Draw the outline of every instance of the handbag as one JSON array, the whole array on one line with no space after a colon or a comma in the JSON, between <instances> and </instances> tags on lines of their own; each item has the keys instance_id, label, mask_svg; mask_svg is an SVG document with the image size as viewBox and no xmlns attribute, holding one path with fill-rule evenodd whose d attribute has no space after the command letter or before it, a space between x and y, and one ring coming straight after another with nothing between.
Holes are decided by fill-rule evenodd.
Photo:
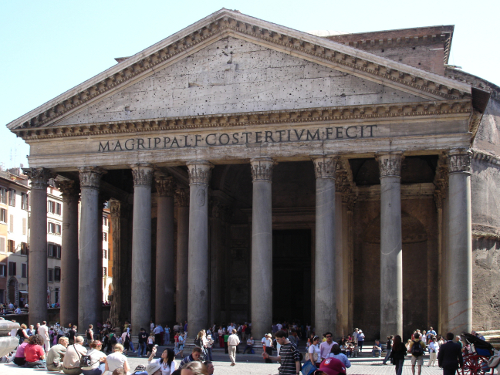
<instances>
[{"instance_id":1,"label":"handbag","mask_svg":"<svg viewBox=\"0 0 500 375\"><path fill-rule=\"evenodd\" d=\"M310 375L314 373L317 369L316 365L314 364L309 360L305 362L304 363L302 366L301 373L304 375Z\"/></svg>"}]
</instances>

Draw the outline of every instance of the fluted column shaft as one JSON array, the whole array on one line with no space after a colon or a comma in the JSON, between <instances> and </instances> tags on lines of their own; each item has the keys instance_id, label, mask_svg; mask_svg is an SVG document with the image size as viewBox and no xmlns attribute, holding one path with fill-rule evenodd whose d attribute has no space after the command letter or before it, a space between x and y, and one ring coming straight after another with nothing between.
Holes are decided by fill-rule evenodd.
<instances>
[{"instance_id":1,"label":"fluted column shaft","mask_svg":"<svg viewBox=\"0 0 500 375\"><path fill-rule=\"evenodd\" d=\"M99 225L102 212L99 206L99 194L100 180L104 172L101 168L85 167L80 169L81 205L79 256L79 271L78 275L79 283L78 314L78 326L82 329L86 329L90 323L95 326L98 321L102 321L101 312L102 301L100 297L102 293L96 280L102 280L102 274L99 259L102 258L102 251L101 240L99 237L100 230Z\"/></svg>"},{"instance_id":2,"label":"fluted column shaft","mask_svg":"<svg viewBox=\"0 0 500 375\"><path fill-rule=\"evenodd\" d=\"M382 338L391 335L403 335L403 282L402 249L401 202L401 166L403 158L402 152L388 152L377 155L380 169L381 197L381 235L380 252L381 256L380 271L380 313L381 317L380 334Z\"/></svg>"},{"instance_id":3,"label":"fluted column shaft","mask_svg":"<svg viewBox=\"0 0 500 375\"><path fill-rule=\"evenodd\" d=\"M184 189L179 189L176 191L177 211L177 247L176 300L176 321L183 325L186 320L187 322L187 314L188 278L188 256L189 222L189 191Z\"/></svg>"},{"instance_id":4,"label":"fluted column shaft","mask_svg":"<svg viewBox=\"0 0 500 375\"><path fill-rule=\"evenodd\" d=\"M163 325L168 324L172 326L175 321L175 308L174 304L175 284L175 265L174 261L175 257L174 238L174 184L173 177L166 177L162 175L156 176L157 202L157 223L156 278L155 315L155 323Z\"/></svg>"},{"instance_id":5,"label":"fluted column shaft","mask_svg":"<svg viewBox=\"0 0 500 375\"><path fill-rule=\"evenodd\" d=\"M268 158L257 158L251 160L251 167L253 182L252 213L251 270L251 311L252 331L253 337L261 337L267 332L269 332L272 324L272 281L273 279L272 264L272 172L274 163L272 159Z\"/></svg>"},{"instance_id":6,"label":"fluted column shaft","mask_svg":"<svg viewBox=\"0 0 500 375\"><path fill-rule=\"evenodd\" d=\"M29 275L29 323L34 325L44 320L48 320L47 309L47 181L50 176L49 170L42 168L30 168L24 170L31 180L31 213L29 259Z\"/></svg>"},{"instance_id":7,"label":"fluted column shaft","mask_svg":"<svg viewBox=\"0 0 500 375\"><path fill-rule=\"evenodd\" d=\"M337 159L336 157L322 156L313 158L316 180L316 229L315 252L315 274L318 275L315 280L315 319L314 323L315 331L322 334L328 331L336 333L337 327L336 286L337 279L336 274L336 231L335 178Z\"/></svg>"},{"instance_id":8,"label":"fluted column shaft","mask_svg":"<svg viewBox=\"0 0 500 375\"><path fill-rule=\"evenodd\" d=\"M134 185L133 221L132 240L132 280L131 303L131 314L132 334L137 336L141 328L148 328L151 315L151 187L153 176L153 166L146 164L131 165L133 175Z\"/></svg>"},{"instance_id":9,"label":"fluted column shaft","mask_svg":"<svg viewBox=\"0 0 500 375\"><path fill-rule=\"evenodd\" d=\"M62 192L63 208L62 252L61 253L61 294L60 321L61 325L67 327L69 323L74 323L78 322L78 299L79 291L78 280L79 270L78 247L78 212L79 192L74 181L66 180L57 182L58 189Z\"/></svg>"},{"instance_id":10,"label":"fluted column shaft","mask_svg":"<svg viewBox=\"0 0 500 375\"><path fill-rule=\"evenodd\" d=\"M449 209L448 214L449 220L447 270L448 320L447 325L448 331L458 334L472 331L472 257L471 214L471 185L470 180L471 158L471 151L467 149L454 149L449 152L449 178L448 199Z\"/></svg>"},{"instance_id":11,"label":"fluted column shaft","mask_svg":"<svg viewBox=\"0 0 500 375\"><path fill-rule=\"evenodd\" d=\"M210 264L208 242L208 189L211 173L212 164L205 161L195 161L187 164L189 174L190 186L190 203L188 257L188 332L190 338L194 338L200 331L208 326L209 306L208 300L209 294L209 266Z\"/></svg>"}]
</instances>

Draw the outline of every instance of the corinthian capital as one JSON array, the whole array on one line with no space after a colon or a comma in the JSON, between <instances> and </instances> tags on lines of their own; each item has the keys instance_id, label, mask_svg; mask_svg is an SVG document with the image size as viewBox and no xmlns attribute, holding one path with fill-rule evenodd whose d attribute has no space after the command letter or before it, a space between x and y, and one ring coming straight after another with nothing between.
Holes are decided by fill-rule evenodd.
<instances>
[{"instance_id":1,"label":"corinthian capital","mask_svg":"<svg viewBox=\"0 0 500 375\"><path fill-rule=\"evenodd\" d=\"M166 196L171 197L174 195L175 187L175 182L172 176L168 177L164 175L160 174L156 175L155 174L156 189L159 196Z\"/></svg>"},{"instance_id":2,"label":"corinthian capital","mask_svg":"<svg viewBox=\"0 0 500 375\"><path fill-rule=\"evenodd\" d=\"M154 170L151 164L136 164L131 166L133 176L134 186L151 186L153 177Z\"/></svg>"},{"instance_id":3,"label":"corinthian capital","mask_svg":"<svg viewBox=\"0 0 500 375\"><path fill-rule=\"evenodd\" d=\"M403 152L399 151L392 151L390 152L382 152L377 154L376 158L379 163L380 173L380 178L387 177L401 177L401 165L404 158Z\"/></svg>"},{"instance_id":4,"label":"corinthian capital","mask_svg":"<svg viewBox=\"0 0 500 375\"><path fill-rule=\"evenodd\" d=\"M31 181L31 185L32 189L46 190L47 186L48 179L49 179L53 176L48 169L42 168L23 168L24 173L28 176Z\"/></svg>"},{"instance_id":5,"label":"corinthian capital","mask_svg":"<svg viewBox=\"0 0 500 375\"><path fill-rule=\"evenodd\" d=\"M79 168L80 180L80 184L81 188L88 188L99 189L101 177L107 172L101 168L97 167L83 167Z\"/></svg>"},{"instance_id":6,"label":"corinthian capital","mask_svg":"<svg viewBox=\"0 0 500 375\"><path fill-rule=\"evenodd\" d=\"M192 162L188 162L187 164L189 176L189 181L191 185L203 184L208 185L210 180L211 174L211 170L214 165L207 161L194 161Z\"/></svg>"},{"instance_id":7,"label":"corinthian capital","mask_svg":"<svg viewBox=\"0 0 500 375\"><path fill-rule=\"evenodd\" d=\"M316 178L329 179L336 179L336 173L337 163L340 157L334 156L313 156L312 161L313 159L315 174Z\"/></svg>"},{"instance_id":8,"label":"corinthian capital","mask_svg":"<svg viewBox=\"0 0 500 375\"><path fill-rule=\"evenodd\" d=\"M79 190L74 180L65 180L57 181L56 179L56 187L61 191L63 200L68 201L73 199L78 196Z\"/></svg>"},{"instance_id":9,"label":"corinthian capital","mask_svg":"<svg viewBox=\"0 0 500 375\"><path fill-rule=\"evenodd\" d=\"M468 149L462 148L460 149L454 149L450 150L448 154L449 164L449 173L471 173L471 162L472 152Z\"/></svg>"},{"instance_id":10,"label":"corinthian capital","mask_svg":"<svg viewBox=\"0 0 500 375\"><path fill-rule=\"evenodd\" d=\"M270 158L261 157L263 158L256 158L251 160L251 166L252 176L253 182L258 181L272 181L272 172L275 162Z\"/></svg>"}]
</instances>

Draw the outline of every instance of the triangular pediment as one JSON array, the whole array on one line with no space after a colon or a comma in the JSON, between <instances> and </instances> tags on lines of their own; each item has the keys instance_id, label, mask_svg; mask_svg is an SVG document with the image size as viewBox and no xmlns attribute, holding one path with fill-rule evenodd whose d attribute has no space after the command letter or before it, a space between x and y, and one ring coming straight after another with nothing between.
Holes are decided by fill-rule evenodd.
<instances>
[{"instance_id":1,"label":"triangular pediment","mask_svg":"<svg viewBox=\"0 0 500 375\"><path fill-rule=\"evenodd\" d=\"M11 131L82 122L112 121L108 118L96 116L111 105L113 112L123 111L123 116L130 116L133 108L137 109L135 114L145 118L167 117L179 115L189 116L198 113L212 114L221 113L290 109L292 105L311 107L367 104L355 101L355 95L373 95L372 104L383 103L470 99L471 89L469 85L411 67L319 37L247 16L235 11L222 9L131 57L28 113L7 125ZM232 56L213 56L205 62L194 63L194 59L230 41L237 45L238 54L244 54L245 48L256 48L254 69L239 69L236 63L227 64ZM298 92L284 90L298 88L297 84L284 87L281 83L291 77L295 80L302 80L302 91L313 93L315 100L298 98ZM228 103L227 81L232 79L237 81L231 94L238 90L247 96L242 103ZM186 98L175 98L175 92L184 84L191 85L191 92L198 92L194 97L178 92ZM171 106L164 105L154 92L166 93L169 89L172 95ZM227 65L225 70L210 71L205 68L220 67L221 61ZM259 62L262 70L257 81L251 76L258 74ZM307 81L307 74L320 75ZM346 91L343 96L342 89L353 92L349 99ZM284 66L273 66L281 58ZM318 92L325 93L324 100L317 97ZM179 72L179 76L171 77L172 70ZM298 64L304 67L302 72L297 71ZM182 66L191 70L182 74ZM139 107L135 106L134 101L143 103ZM322 78L324 86L324 91L320 88ZM254 95L252 106L249 96ZM257 82L262 82L260 90ZM206 106L201 100L206 100Z\"/></svg>"}]
</instances>

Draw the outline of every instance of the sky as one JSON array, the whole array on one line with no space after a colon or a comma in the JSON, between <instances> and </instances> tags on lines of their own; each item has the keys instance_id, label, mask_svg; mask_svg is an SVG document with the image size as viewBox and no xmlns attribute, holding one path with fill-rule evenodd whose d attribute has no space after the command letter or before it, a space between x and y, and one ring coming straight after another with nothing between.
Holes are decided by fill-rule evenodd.
<instances>
[{"instance_id":1,"label":"sky","mask_svg":"<svg viewBox=\"0 0 500 375\"><path fill-rule=\"evenodd\" d=\"M500 57L498 20L500 0L453 1L435 0L406 1L402 0L367 1L303 0L204 1L116 0L36 0L16 1L0 0L0 166L8 168L28 165L29 146L6 128L6 124L117 63L113 58L132 55L222 8L238 10L245 14L301 31L330 30L353 33L428 26L455 25L449 64L460 66L463 70L500 85Z\"/></svg>"}]
</instances>

